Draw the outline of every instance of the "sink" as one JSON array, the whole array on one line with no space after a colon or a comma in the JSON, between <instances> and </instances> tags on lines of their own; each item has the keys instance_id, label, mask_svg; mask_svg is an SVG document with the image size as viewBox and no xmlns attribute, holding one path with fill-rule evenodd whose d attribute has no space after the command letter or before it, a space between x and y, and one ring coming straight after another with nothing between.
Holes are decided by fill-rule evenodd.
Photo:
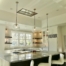
<instances>
[{"instance_id":1,"label":"sink","mask_svg":"<svg viewBox=\"0 0 66 66\"><path fill-rule=\"evenodd\" d=\"M12 53L16 54L19 54L21 52L16 52L18 51Z\"/></svg>"},{"instance_id":2,"label":"sink","mask_svg":"<svg viewBox=\"0 0 66 66\"><path fill-rule=\"evenodd\" d=\"M20 54L25 53L29 53L31 51L16 51L12 53L16 54Z\"/></svg>"},{"instance_id":3,"label":"sink","mask_svg":"<svg viewBox=\"0 0 66 66\"><path fill-rule=\"evenodd\" d=\"M27 53L31 51L29 51L20 51L20 53Z\"/></svg>"}]
</instances>

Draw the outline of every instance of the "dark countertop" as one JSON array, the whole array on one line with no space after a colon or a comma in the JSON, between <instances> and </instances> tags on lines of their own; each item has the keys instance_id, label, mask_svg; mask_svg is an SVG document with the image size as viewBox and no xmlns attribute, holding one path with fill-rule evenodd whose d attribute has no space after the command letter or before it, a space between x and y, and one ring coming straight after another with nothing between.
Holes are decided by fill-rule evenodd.
<instances>
[{"instance_id":1,"label":"dark countertop","mask_svg":"<svg viewBox=\"0 0 66 66\"><path fill-rule=\"evenodd\" d=\"M14 62L25 61L35 59L39 58L46 57L50 55L60 54L60 52L47 52L41 51L43 52L32 52L20 54L13 54L15 53L9 54L0 54L0 58L9 62L9 63Z\"/></svg>"}]
</instances>

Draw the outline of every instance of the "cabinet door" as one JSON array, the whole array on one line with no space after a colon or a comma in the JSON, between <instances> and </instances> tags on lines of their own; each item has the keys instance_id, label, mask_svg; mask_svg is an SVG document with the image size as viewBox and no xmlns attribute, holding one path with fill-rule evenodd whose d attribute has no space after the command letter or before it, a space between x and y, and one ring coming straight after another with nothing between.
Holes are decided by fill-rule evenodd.
<instances>
[{"instance_id":1,"label":"cabinet door","mask_svg":"<svg viewBox=\"0 0 66 66\"><path fill-rule=\"evenodd\" d=\"M10 66L8 61L4 60L2 60L2 66Z\"/></svg>"},{"instance_id":2,"label":"cabinet door","mask_svg":"<svg viewBox=\"0 0 66 66\"><path fill-rule=\"evenodd\" d=\"M0 66L2 66L2 59L0 59Z\"/></svg>"},{"instance_id":3,"label":"cabinet door","mask_svg":"<svg viewBox=\"0 0 66 66\"><path fill-rule=\"evenodd\" d=\"M5 39L5 26L1 25L0 26L0 54L4 53L5 43L4 45Z\"/></svg>"},{"instance_id":4,"label":"cabinet door","mask_svg":"<svg viewBox=\"0 0 66 66\"><path fill-rule=\"evenodd\" d=\"M22 61L20 62L10 63L10 66L30 66L30 61Z\"/></svg>"}]
</instances>

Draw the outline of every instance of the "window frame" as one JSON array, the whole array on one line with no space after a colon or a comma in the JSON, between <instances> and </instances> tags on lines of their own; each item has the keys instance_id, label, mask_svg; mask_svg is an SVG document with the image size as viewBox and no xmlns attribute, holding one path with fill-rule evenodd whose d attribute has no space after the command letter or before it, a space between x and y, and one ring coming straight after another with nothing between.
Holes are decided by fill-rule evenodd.
<instances>
[{"instance_id":1,"label":"window frame","mask_svg":"<svg viewBox=\"0 0 66 66\"><path fill-rule=\"evenodd\" d=\"M13 32L16 33L18 33L18 45L16 46L9 46L12 47L22 47L29 46L29 47L32 46L32 32L28 32L18 31L11 31L11 36ZM24 40L25 40L25 45L20 46L22 45L20 45L20 39L21 41L20 36L21 33L24 33L25 35L25 39L21 39ZM26 34L30 34L31 35L31 39L26 39ZM31 45L27 45L26 42L26 40L31 40ZM13 40L13 39L12 38L12 40Z\"/></svg>"}]
</instances>

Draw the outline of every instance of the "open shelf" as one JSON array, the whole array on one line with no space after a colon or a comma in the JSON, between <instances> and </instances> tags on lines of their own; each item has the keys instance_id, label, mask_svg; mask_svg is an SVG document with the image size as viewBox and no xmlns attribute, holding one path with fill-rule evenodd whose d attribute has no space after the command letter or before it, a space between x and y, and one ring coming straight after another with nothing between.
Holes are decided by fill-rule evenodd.
<instances>
[{"instance_id":1,"label":"open shelf","mask_svg":"<svg viewBox=\"0 0 66 66\"><path fill-rule=\"evenodd\" d=\"M42 43L42 35L43 35L42 31L37 31L33 33L33 41L34 47L41 47Z\"/></svg>"},{"instance_id":2,"label":"open shelf","mask_svg":"<svg viewBox=\"0 0 66 66\"><path fill-rule=\"evenodd\" d=\"M5 36L5 38L13 38L10 36Z\"/></svg>"},{"instance_id":3,"label":"open shelf","mask_svg":"<svg viewBox=\"0 0 66 66\"><path fill-rule=\"evenodd\" d=\"M7 44L11 44L13 43L7 42L4 43Z\"/></svg>"},{"instance_id":4,"label":"open shelf","mask_svg":"<svg viewBox=\"0 0 66 66\"><path fill-rule=\"evenodd\" d=\"M43 39L41 38L32 38L35 39Z\"/></svg>"},{"instance_id":5,"label":"open shelf","mask_svg":"<svg viewBox=\"0 0 66 66\"><path fill-rule=\"evenodd\" d=\"M33 42L33 44L42 44L42 42Z\"/></svg>"},{"instance_id":6,"label":"open shelf","mask_svg":"<svg viewBox=\"0 0 66 66\"><path fill-rule=\"evenodd\" d=\"M5 39L4 43L7 44L12 44L11 40L12 38L11 34L11 30L8 28L6 28L5 31Z\"/></svg>"}]
</instances>

